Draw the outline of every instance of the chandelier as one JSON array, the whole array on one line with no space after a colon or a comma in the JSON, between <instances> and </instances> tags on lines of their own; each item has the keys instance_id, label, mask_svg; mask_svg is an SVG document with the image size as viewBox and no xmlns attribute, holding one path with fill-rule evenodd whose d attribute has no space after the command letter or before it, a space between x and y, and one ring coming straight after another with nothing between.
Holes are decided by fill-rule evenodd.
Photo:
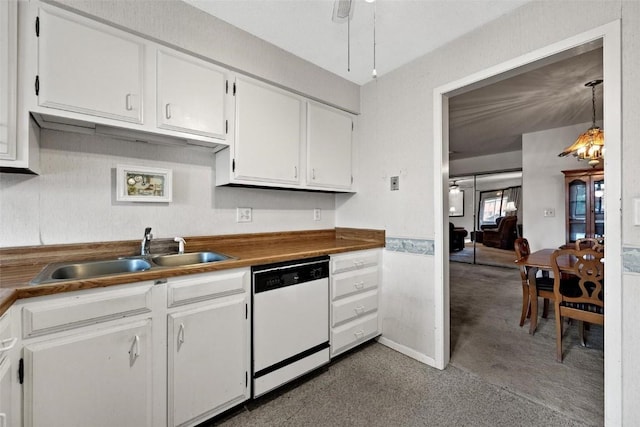
<instances>
[{"instance_id":1,"label":"chandelier","mask_svg":"<svg viewBox=\"0 0 640 427\"><path fill-rule=\"evenodd\" d=\"M585 84L586 87L591 87L592 91L592 126L578 137L576 141L557 156L562 157L572 154L580 160L587 160L589 165L593 167L597 166L603 156L604 146L604 134L603 130L596 126L595 93L595 87L603 82L603 80L594 80Z\"/></svg>"}]
</instances>

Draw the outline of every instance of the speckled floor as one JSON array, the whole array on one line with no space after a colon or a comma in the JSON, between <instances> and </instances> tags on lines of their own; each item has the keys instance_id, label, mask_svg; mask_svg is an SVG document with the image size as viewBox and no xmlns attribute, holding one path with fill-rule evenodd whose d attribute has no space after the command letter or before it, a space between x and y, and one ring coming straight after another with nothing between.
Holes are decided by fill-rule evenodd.
<instances>
[{"instance_id":1,"label":"speckled floor","mask_svg":"<svg viewBox=\"0 0 640 427\"><path fill-rule=\"evenodd\" d=\"M307 381L234 412L224 419L205 425L240 426L493 426L584 426L582 422L570 419L558 412L530 401L509 391L486 382L473 374L452 366L443 371L431 368L377 343L373 343L333 363L328 369Z\"/></svg>"},{"instance_id":2,"label":"speckled floor","mask_svg":"<svg viewBox=\"0 0 640 427\"><path fill-rule=\"evenodd\" d=\"M578 348L570 329L565 364L555 363L553 318L541 321L540 331L534 337L518 326L520 295L519 274L513 269L451 265L452 362L444 372L429 367L375 342L341 357L309 379L277 391L202 426L488 426L602 426L602 370L601 333L597 330L589 332L595 348ZM567 392L565 385L557 385L559 381L577 381L576 392ZM580 371L581 363L597 372ZM468 294L479 292L484 296L471 299ZM466 270L479 267L485 270Z\"/></svg>"}]
</instances>

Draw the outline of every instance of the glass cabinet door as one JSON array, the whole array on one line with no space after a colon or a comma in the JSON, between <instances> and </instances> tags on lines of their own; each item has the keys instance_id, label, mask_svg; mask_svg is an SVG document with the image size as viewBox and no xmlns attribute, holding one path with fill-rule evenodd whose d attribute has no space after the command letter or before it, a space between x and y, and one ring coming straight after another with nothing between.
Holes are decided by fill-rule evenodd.
<instances>
[{"instance_id":1,"label":"glass cabinet door","mask_svg":"<svg viewBox=\"0 0 640 427\"><path fill-rule=\"evenodd\" d=\"M586 237L587 231L587 184L581 180L573 180L568 184L569 196L567 217L568 215L568 222L569 240L573 242L578 239Z\"/></svg>"},{"instance_id":2,"label":"glass cabinet door","mask_svg":"<svg viewBox=\"0 0 640 427\"><path fill-rule=\"evenodd\" d=\"M594 176L592 183L592 199L593 225L592 223L593 237L604 237L604 213L605 209L604 198L604 178L600 176Z\"/></svg>"}]
</instances>

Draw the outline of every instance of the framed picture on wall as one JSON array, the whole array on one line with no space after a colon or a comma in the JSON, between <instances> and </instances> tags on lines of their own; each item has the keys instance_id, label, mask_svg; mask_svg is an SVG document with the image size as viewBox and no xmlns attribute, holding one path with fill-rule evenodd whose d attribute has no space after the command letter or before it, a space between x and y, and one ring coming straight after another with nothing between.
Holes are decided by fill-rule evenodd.
<instances>
[{"instance_id":1,"label":"framed picture on wall","mask_svg":"<svg viewBox=\"0 0 640 427\"><path fill-rule=\"evenodd\" d=\"M172 202L172 170L128 165L118 165L116 171L116 199L119 201L142 202Z\"/></svg>"},{"instance_id":2,"label":"framed picture on wall","mask_svg":"<svg viewBox=\"0 0 640 427\"><path fill-rule=\"evenodd\" d=\"M464 216L464 192L462 189L457 191L449 191L449 217L460 217Z\"/></svg>"}]
</instances>

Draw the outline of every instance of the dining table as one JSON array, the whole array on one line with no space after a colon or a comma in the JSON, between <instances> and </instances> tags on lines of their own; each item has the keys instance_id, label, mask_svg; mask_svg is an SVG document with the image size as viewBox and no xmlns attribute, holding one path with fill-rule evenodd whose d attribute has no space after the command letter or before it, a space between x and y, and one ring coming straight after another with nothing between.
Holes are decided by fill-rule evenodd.
<instances>
[{"instance_id":1,"label":"dining table","mask_svg":"<svg viewBox=\"0 0 640 427\"><path fill-rule=\"evenodd\" d=\"M529 289L529 296L531 313L530 322L530 327L529 334L536 333L537 325L538 301L536 283L536 276L539 271L552 271L553 267L551 263L551 255L557 249L551 249L547 248L536 251L517 260L516 264L525 266L527 270ZM558 267L560 271L569 273L573 272L575 261L575 257L568 255L562 255L557 258Z\"/></svg>"}]
</instances>

